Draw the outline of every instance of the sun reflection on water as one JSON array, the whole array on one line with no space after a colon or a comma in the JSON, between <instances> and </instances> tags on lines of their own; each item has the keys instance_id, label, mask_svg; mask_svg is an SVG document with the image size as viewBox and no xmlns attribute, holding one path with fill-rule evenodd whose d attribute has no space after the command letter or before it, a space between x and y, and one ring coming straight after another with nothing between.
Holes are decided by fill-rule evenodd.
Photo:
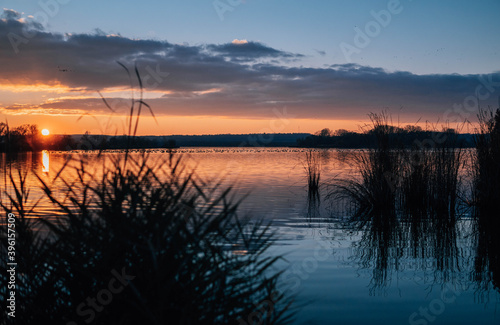
<instances>
[{"instance_id":1,"label":"sun reflection on water","mask_svg":"<svg viewBox=\"0 0 500 325\"><path fill-rule=\"evenodd\" d=\"M47 173L49 172L49 164L50 160L49 159L49 153L47 150L43 150L42 153L42 172Z\"/></svg>"}]
</instances>

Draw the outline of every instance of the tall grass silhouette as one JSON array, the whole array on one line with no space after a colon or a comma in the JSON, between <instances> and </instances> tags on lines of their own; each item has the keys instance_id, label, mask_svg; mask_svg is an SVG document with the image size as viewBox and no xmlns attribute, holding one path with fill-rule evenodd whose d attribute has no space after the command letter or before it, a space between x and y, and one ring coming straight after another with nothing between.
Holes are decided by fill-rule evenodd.
<instances>
[{"instance_id":1,"label":"tall grass silhouette","mask_svg":"<svg viewBox=\"0 0 500 325\"><path fill-rule=\"evenodd\" d=\"M486 212L493 212L500 197L500 171L500 109L497 109L495 113L482 110L478 114L480 126L479 131L476 136L475 165L475 196L474 200L477 204L479 214L483 210Z\"/></svg>"},{"instance_id":2,"label":"tall grass silhouette","mask_svg":"<svg viewBox=\"0 0 500 325\"><path fill-rule=\"evenodd\" d=\"M338 181L337 188L329 196L352 200L356 206L356 218L363 218L373 213L380 214L384 214L388 212L395 211L396 197L396 188L400 173L401 158L400 151L393 150L392 139L394 128L389 125L389 116L384 113L379 114L371 114L372 128L368 132L373 135L374 142L368 150L356 154L351 158L356 165L359 172L359 177L354 179L346 179Z\"/></svg>"},{"instance_id":3,"label":"tall grass silhouette","mask_svg":"<svg viewBox=\"0 0 500 325\"><path fill-rule=\"evenodd\" d=\"M1 198L0 205L5 212L12 212L16 215L17 301L16 319L6 319L6 313L2 313L1 323L32 324L62 323L67 324L91 323L106 324L234 324L258 317L261 324L279 324L288 322L292 316L289 310L292 300L278 290L277 284L280 273L273 266L280 258L266 253L273 242L273 235L262 222L251 223L242 221L237 215L238 202L231 195L231 188L221 188L221 184L208 184L187 167L182 156L170 151L164 161L153 163L146 154L133 154L127 150L119 157L102 155L97 165L87 159L68 160L50 181L36 174L45 197L62 213L55 220L37 215L36 202L32 202L26 180L27 172L10 173L10 182L15 194L6 193ZM89 300L109 285L113 270L126 273L132 277L125 289L113 295L111 303L92 309ZM150 108L141 98L132 100L128 131L130 138L136 134L142 106ZM0 261L1 281L0 295L5 302L8 294L5 284L8 280L6 258ZM1 252L7 251L6 227L1 226ZM142 95L141 78L136 66L135 71ZM55 182L59 184L57 190L52 187ZM112 109L104 97L103 102Z\"/></svg>"},{"instance_id":4,"label":"tall grass silhouette","mask_svg":"<svg viewBox=\"0 0 500 325\"><path fill-rule=\"evenodd\" d=\"M491 284L498 290L500 290L500 240L498 234L498 230L500 227L500 219L498 215L498 202L500 202L500 107L495 112L482 110L478 114L480 125L476 138L475 162L474 175L475 173L473 195L475 229L476 233L477 251L473 276L477 282L480 290L486 291Z\"/></svg>"},{"instance_id":5,"label":"tall grass silhouette","mask_svg":"<svg viewBox=\"0 0 500 325\"><path fill-rule=\"evenodd\" d=\"M372 142L366 150L355 153L351 159L356 165L359 176L353 179L345 179L338 182L335 190L330 193L330 197L340 197L349 199L357 205L356 219L373 213L385 215L404 212L406 216L420 218L435 217L433 218L449 217L454 218L459 201L461 186L461 180L459 174L463 156L457 133L446 127L441 134L442 141L434 142L432 147L424 146L417 140L410 148L403 146L403 138L408 135L403 134L401 129L390 124L390 117L385 113L370 115L372 126L367 132L371 137Z\"/></svg>"},{"instance_id":6,"label":"tall grass silhouette","mask_svg":"<svg viewBox=\"0 0 500 325\"><path fill-rule=\"evenodd\" d=\"M446 127L441 133L442 141L434 142L433 147L421 146L414 146L405 152L406 157L402 166L401 180L402 178L401 198L402 206L407 213L414 214L422 214L431 215L436 218L445 217L455 218L459 201L459 197L461 189L461 180L459 173L463 160L463 151L456 132Z\"/></svg>"},{"instance_id":7,"label":"tall grass silhouette","mask_svg":"<svg viewBox=\"0 0 500 325\"><path fill-rule=\"evenodd\" d=\"M304 167L307 175L308 189L308 193L309 197L319 198L319 194L321 173L321 158L319 153L314 151L312 149L305 152L305 165Z\"/></svg>"}]
</instances>

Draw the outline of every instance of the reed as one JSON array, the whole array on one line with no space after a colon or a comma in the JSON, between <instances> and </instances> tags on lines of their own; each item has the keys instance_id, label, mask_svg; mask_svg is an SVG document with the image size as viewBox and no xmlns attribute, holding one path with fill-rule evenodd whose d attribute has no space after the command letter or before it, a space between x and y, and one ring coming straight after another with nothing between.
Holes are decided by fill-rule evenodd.
<instances>
[{"instance_id":1,"label":"reed","mask_svg":"<svg viewBox=\"0 0 500 325\"><path fill-rule=\"evenodd\" d=\"M489 215L495 213L497 203L500 198L500 109L497 109L495 113L482 110L478 113L480 127L476 137L475 164L475 180L474 201L476 204L476 212L480 215Z\"/></svg>"},{"instance_id":2,"label":"reed","mask_svg":"<svg viewBox=\"0 0 500 325\"><path fill-rule=\"evenodd\" d=\"M458 134L454 131L446 128L441 134L442 141L437 142L431 141L434 145L430 147L425 146L414 146L406 152L407 157L402 166L402 177L401 200L402 206L405 212L414 215L424 215L436 218L455 217L459 201L459 196L461 188L461 180L459 173L463 159L463 153L458 138Z\"/></svg>"},{"instance_id":3,"label":"reed","mask_svg":"<svg viewBox=\"0 0 500 325\"><path fill-rule=\"evenodd\" d=\"M402 165L401 201L403 202L402 206L406 215L410 214L415 217L425 215L427 214L427 208L429 204L429 188L431 180L430 173L431 166L432 154L429 150L421 148L416 145L413 145L405 154L405 161L409 162Z\"/></svg>"},{"instance_id":4,"label":"reed","mask_svg":"<svg viewBox=\"0 0 500 325\"><path fill-rule=\"evenodd\" d=\"M262 222L248 223L237 217L238 202L232 196L231 188L222 189L219 184L208 184L184 163L182 156L170 151L164 161L154 164L148 158L147 154L133 154L127 149L124 155L118 157L101 155L102 164L97 164L84 156L77 160L68 160L49 183L43 176L36 175L45 196L61 214L55 219L37 213L36 206L28 208L30 200L25 173L11 174L10 182L15 194L0 197L0 205L6 214L12 212L18 217L17 230L16 258L18 263L16 299L17 303L16 324L80 323L113 324L232 324L259 317L262 324L282 324L290 320L291 298L278 290L278 280L281 274L274 266L281 257L268 254L268 248L273 244L273 235ZM98 294L109 287L110 280L116 272L130 275L130 279L124 289L112 295L112 301L104 304L98 302L109 297ZM129 137L135 135L143 106L150 107L140 100L132 100L129 118ZM8 283L6 259L0 261L0 279L2 284ZM7 228L2 226L0 232L2 254L7 250ZM6 301L8 293L6 285L0 287L1 300ZM88 299L97 297L98 309L91 307ZM8 324L6 313L2 313L0 323ZM51 185L58 182L57 190Z\"/></svg>"},{"instance_id":5,"label":"reed","mask_svg":"<svg viewBox=\"0 0 500 325\"><path fill-rule=\"evenodd\" d=\"M329 195L338 196L352 200L357 207L356 218L371 215L372 213L381 214L391 213L396 209L396 191L399 185L401 157L400 151L394 149L394 129L389 123L389 116L384 113L380 114L370 114L372 128L368 132L373 140L370 148L360 153L356 153L351 159L357 166L359 173L359 177L354 179L340 180L335 190Z\"/></svg>"},{"instance_id":6,"label":"reed","mask_svg":"<svg viewBox=\"0 0 500 325\"><path fill-rule=\"evenodd\" d=\"M404 218L416 218L420 220L427 218L455 218L459 201L462 183L459 174L463 160L463 153L458 135L454 130L446 128L441 132L432 131L428 134L440 134L440 139L428 139L432 146L425 146L416 138L411 148L403 145L408 136L403 129L391 125L389 116L385 113L369 115L372 121L371 128L366 133L371 136L371 143L368 150L355 153L351 159L357 166L359 177L352 179L340 181L332 195L344 197L356 203L357 209L356 218L377 214L388 215L403 213Z\"/></svg>"},{"instance_id":7,"label":"reed","mask_svg":"<svg viewBox=\"0 0 500 325\"><path fill-rule=\"evenodd\" d=\"M321 173L321 161L320 152L314 152L312 148L305 153L305 164L304 168L305 168L307 174L308 188L308 194L310 198L315 198L315 199L319 198L320 183Z\"/></svg>"},{"instance_id":8,"label":"reed","mask_svg":"<svg viewBox=\"0 0 500 325\"><path fill-rule=\"evenodd\" d=\"M477 247L477 255L474 262L474 269L473 276L477 283L480 292L486 292L490 285L500 289L500 258L498 252L498 247L500 247L500 240L498 234L498 230L500 226L500 219L498 216L498 203L500 199L500 107L495 112L491 111L481 110L478 115L479 121L479 129L476 136L475 161L474 175L473 198L474 208L473 212Z\"/></svg>"},{"instance_id":9,"label":"reed","mask_svg":"<svg viewBox=\"0 0 500 325\"><path fill-rule=\"evenodd\" d=\"M461 182L459 173L462 157L462 151L460 147L455 145L449 146L445 142L436 148L435 152L431 155L430 168L430 208L435 217L444 217L455 218ZM449 143L456 143L456 134L448 133Z\"/></svg>"}]
</instances>

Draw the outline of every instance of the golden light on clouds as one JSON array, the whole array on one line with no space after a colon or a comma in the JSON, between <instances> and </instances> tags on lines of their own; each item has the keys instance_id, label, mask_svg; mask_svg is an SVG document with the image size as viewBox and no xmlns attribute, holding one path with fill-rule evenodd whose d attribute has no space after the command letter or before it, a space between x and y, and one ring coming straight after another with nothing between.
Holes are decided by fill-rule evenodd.
<instances>
[{"instance_id":1,"label":"golden light on clouds","mask_svg":"<svg viewBox=\"0 0 500 325\"><path fill-rule=\"evenodd\" d=\"M49 108L43 108L38 106L24 105L14 105L7 108L0 107L0 114L4 114L10 116L11 119L14 116L80 116L88 113L88 111L77 109L67 108L69 109Z\"/></svg>"},{"instance_id":2,"label":"golden light on clouds","mask_svg":"<svg viewBox=\"0 0 500 325\"><path fill-rule=\"evenodd\" d=\"M232 44L239 45L246 44L249 42L246 40L242 40L234 39L232 42Z\"/></svg>"},{"instance_id":3,"label":"golden light on clouds","mask_svg":"<svg viewBox=\"0 0 500 325\"><path fill-rule=\"evenodd\" d=\"M51 85L47 84L35 84L17 83L19 84L11 83L0 83L0 88L4 91L8 91L17 93L26 92L37 92L56 93L60 94L61 93L67 93L77 91L85 92L85 89L77 89L66 86L59 83L55 83Z\"/></svg>"},{"instance_id":4,"label":"golden light on clouds","mask_svg":"<svg viewBox=\"0 0 500 325\"><path fill-rule=\"evenodd\" d=\"M221 92L222 90L222 88L211 88L211 89L200 91L194 91L193 93L197 95L203 95L208 94Z\"/></svg>"}]
</instances>

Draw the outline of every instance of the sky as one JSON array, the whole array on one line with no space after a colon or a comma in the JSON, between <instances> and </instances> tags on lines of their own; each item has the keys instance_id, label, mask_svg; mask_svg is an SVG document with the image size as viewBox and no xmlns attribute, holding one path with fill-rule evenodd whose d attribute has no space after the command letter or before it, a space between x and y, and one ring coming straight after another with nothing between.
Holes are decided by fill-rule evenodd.
<instances>
[{"instance_id":1,"label":"sky","mask_svg":"<svg viewBox=\"0 0 500 325\"><path fill-rule=\"evenodd\" d=\"M135 66L143 84L143 99L151 108L142 106L139 135L301 132L314 132L323 128L356 130L368 121L368 113L389 112L395 123L436 125L440 123L455 125L475 117L478 107L497 108L500 104L500 18L500 1L426 0L353 1L343 0L183 0L161 1L3 0L0 5L0 119L14 126L30 122L57 134L80 134L88 131L94 134L123 134L127 129L127 117L133 102L135 114L139 107L140 89Z\"/></svg>"}]
</instances>

